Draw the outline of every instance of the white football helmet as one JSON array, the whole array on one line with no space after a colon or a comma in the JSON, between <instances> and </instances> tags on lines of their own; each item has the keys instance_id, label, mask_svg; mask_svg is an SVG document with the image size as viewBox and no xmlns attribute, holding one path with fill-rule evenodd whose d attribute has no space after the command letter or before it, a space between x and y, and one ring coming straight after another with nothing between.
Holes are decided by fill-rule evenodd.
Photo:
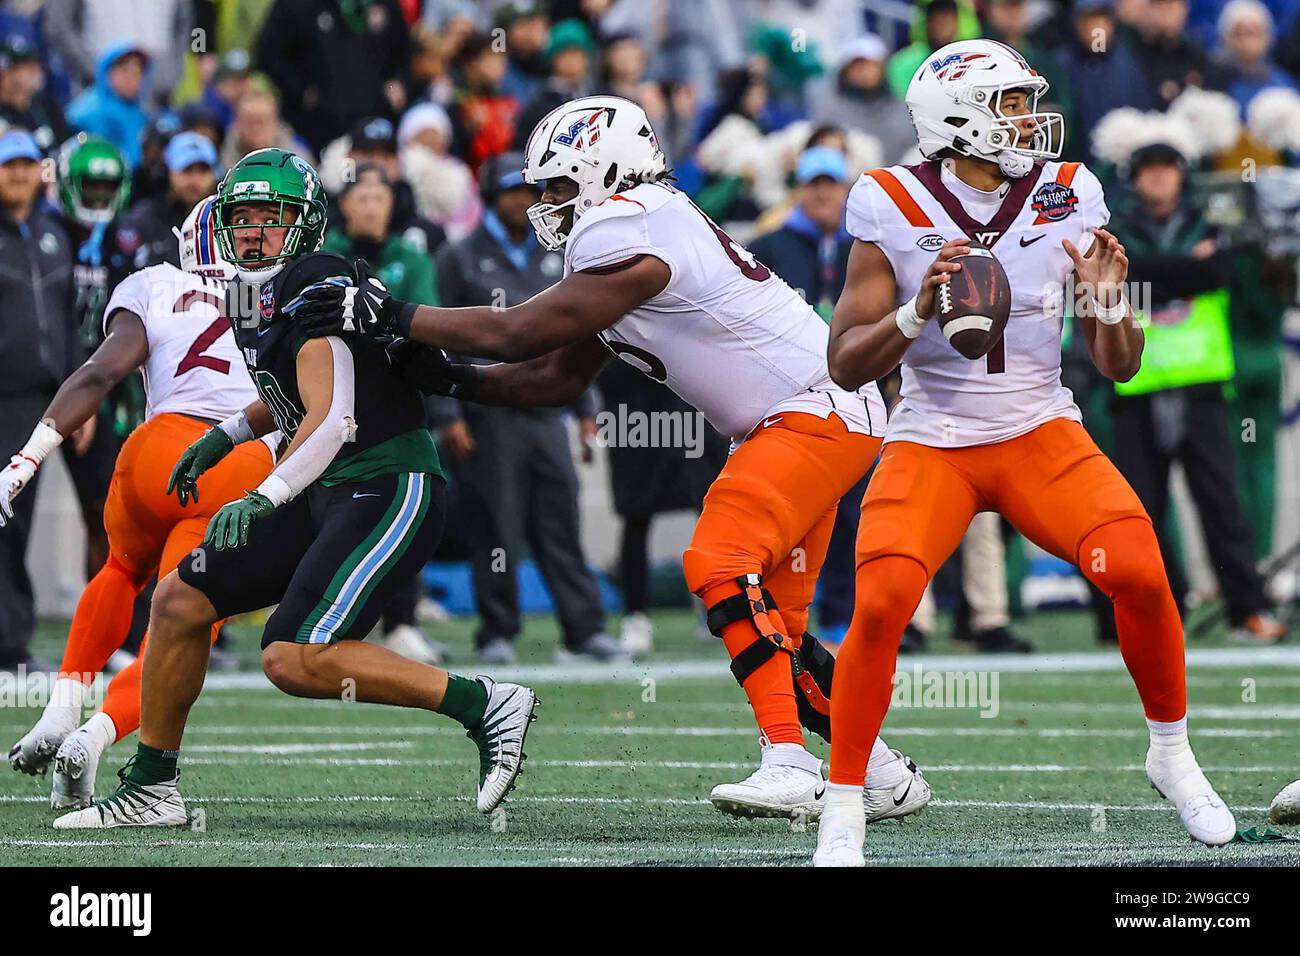
<instances>
[{"instance_id":1,"label":"white football helmet","mask_svg":"<svg viewBox=\"0 0 1300 956\"><path fill-rule=\"evenodd\" d=\"M645 111L634 102L620 97L603 95L575 99L553 110L532 130L525 151L524 180L544 188L547 180L565 176L579 185L576 197L562 204L538 203L529 208L529 217L542 246L555 251L565 244L571 224L564 223L564 211L572 208L572 221L627 186L652 181L666 170L666 161Z\"/></svg>"},{"instance_id":2,"label":"white football helmet","mask_svg":"<svg viewBox=\"0 0 1300 956\"><path fill-rule=\"evenodd\" d=\"M215 203L216 195L210 195L196 204L186 217L179 229L172 228L178 240L180 261L183 270L205 276L229 281L235 277L236 269L232 264L221 258L216 240L215 224L216 220Z\"/></svg>"},{"instance_id":3,"label":"white football helmet","mask_svg":"<svg viewBox=\"0 0 1300 956\"><path fill-rule=\"evenodd\" d=\"M909 85L905 98L918 138L921 153L930 160L945 149L997 163L1003 174L1011 178L1022 178L1031 170L1034 160L1058 158L1063 144L1064 122L1061 113L1036 111L1039 98L1050 88L1047 80L1032 69L1018 51L1003 43L985 38L953 42L937 50L918 68ZM1023 91L1027 96L1028 112L1008 117L1001 114L1002 95L1011 91ZM1018 125L1031 118L1036 126L1028 144Z\"/></svg>"}]
</instances>

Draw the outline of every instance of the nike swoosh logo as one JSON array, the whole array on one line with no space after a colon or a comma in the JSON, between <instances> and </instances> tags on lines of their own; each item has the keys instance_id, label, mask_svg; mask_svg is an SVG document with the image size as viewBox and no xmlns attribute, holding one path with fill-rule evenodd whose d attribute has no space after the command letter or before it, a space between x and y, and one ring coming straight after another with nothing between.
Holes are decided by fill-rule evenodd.
<instances>
[{"instance_id":1,"label":"nike swoosh logo","mask_svg":"<svg viewBox=\"0 0 1300 956\"><path fill-rule=\"evenodd\" d=\"M381 496L377 493L354 493L351 497L355 499L357 498L370 497L377 497Z\"/></svg>"},{"instance_id":2,"label":"nike swoosh logo","mask_svg":"<svg viewBox=\"0 0 1300 956\"><path fill-rule=\"evenodd\" d=\"M1027 240L1023 237L1019 238L1019 243L1022 248L1029 246L1045 237L1045 234L1040 234L1031 239Z\"/></svg>"},{"instance_id":3,"label":"nike swoosh logo","mask_svg":"<svg viewBox=\"0 0 1300 956\"><path fill-rule=\"evenodd\" d=\"M815 800L820 801L825 793L825 787L819 787L815 795Z\"/></svg>"},{"instance_id":4,"label":"nike swoosh logo","mask_svg":"<svg viewBox=\"0 0 1300 956\"><path fill-rule=\"evenodd\" d=\"M776 417L776 418L765 420L763 423L763 427L768 427L777 423L783 420L782 417Z\"/></svg>"},{"instance_id":5,"label":"nike swoosh logo","mask_svg":"<svg viewBox=\"0 0 1300 956\"><path fill-rule=\"evenodd\" d=\"M901 805L906 799L910 792L912 781L909 781L907 787L902 796L893 798L893 802L896 807Z\"/></svg>"}]
</instances>

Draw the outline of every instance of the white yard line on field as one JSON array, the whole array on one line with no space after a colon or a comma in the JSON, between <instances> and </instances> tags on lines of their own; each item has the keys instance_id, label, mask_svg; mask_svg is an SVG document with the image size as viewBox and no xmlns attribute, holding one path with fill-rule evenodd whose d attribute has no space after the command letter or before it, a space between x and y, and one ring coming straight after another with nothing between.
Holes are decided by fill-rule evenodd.
<instances>
[{"instance_id":1,"label":"white yard line on field","mask_svg":"<svg viewBox=\"0 0 1300 956\"><path fill-rule=\"evenodd\" d=\"M695 660L611 666L579 664L559 664L519 665L497 669L493 675L499 680L539 683L607 683L617 681L639 681L647 677L657 680L724 679L729 677L725 662L720 655L716 660ZM928 670L1042 674L1122 671L1126 668L1117 650L1060 654L1010 655L939 655L917 658L914 663L905 663L899 670L909 674L916 665ZM1188 667L1223 668L1243 667L1300 667L1300 647L1271 647L1267 648L1241 648L1189 649L1186 654ZM208 690L273 689L261 672L209 674L205 686Z\"/></svg>"}]
</instances>

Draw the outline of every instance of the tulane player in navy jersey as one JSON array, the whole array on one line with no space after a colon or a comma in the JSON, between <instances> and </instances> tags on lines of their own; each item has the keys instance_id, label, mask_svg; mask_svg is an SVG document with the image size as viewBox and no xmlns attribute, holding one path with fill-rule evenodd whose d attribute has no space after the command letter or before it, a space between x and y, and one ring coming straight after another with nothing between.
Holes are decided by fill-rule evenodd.
<instances>
[{"instance_id":1,"label":"tulane player in navy jersey","mask_svg":"<svg viewBox=\"0 0 1300 956\"><path fill-rule=\"evenodd\" d=\"M297 697L350 699L438 711L460 722L481 752L477 808L491 813L513 786L523 760L522 745L537 702L532 690L518 685L459 677L361 641L372 628L393 588L416 573L433 553L444 521L445 483L409 366L444 361L439 353L417 343L303 335L293 317L306 287L352 283L366 268L318 251L327 222L325 198L315 169L283 149L263 149L247 155L226 174L215 201L217 253L235 266L237 275L226 291L226 310L260 400L213 428L183 454L168 483L183 504L205 493L201 475L240 443L278 430L284 436L277 466L258 487L215 513L202 545L158 585L151 614L150 643L143 670L140 744L111 797L54 821L57 828L182 825L188 819L176 767L186 720L204 682L211 624L232 615L275 605L262 638L264 672L277 687Z\"/></svg>"}]
</instances>

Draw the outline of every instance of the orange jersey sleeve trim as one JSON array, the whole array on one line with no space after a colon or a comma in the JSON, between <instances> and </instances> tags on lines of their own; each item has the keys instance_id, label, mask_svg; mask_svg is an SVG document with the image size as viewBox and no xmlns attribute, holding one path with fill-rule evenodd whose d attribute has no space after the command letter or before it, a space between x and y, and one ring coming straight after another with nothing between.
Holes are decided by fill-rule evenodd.
<instances>
[{"instance_id":1,"label":"orange jersey sleeve trim","mask_svg":"<svg viewBox=\"0 0 1300 956\"><path fill-rule=\"evenodd\" d=\"M905 188L892 173L883 169L876 169L864 173L879 184L911 225L917 227L933 227L933 224Z\"/></svg>"},{"instance_id":2,"label":"orange jersey sleeve trim","mask_svg":"<svg viewBox=\"0 0 1300 956\"><path fill-rule=\"evenodd\" d=\"M1057 182L1064 186L1070 186L1081 165L1079 162L1068 162L1061 165L1057 177Z\"/></svg>"}]
</instances>

